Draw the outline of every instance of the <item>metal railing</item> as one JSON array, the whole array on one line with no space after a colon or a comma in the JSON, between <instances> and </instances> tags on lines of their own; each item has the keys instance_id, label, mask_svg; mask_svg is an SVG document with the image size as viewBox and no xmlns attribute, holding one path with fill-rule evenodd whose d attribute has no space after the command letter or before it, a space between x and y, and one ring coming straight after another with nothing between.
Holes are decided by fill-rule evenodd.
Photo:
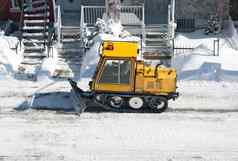
<instances>
[{"instance_id":1,"label":"metal railing","mask_svg":"<svg viewBox=\"0 0 238 161\"><path fill-rule=\"evenodd\" d=\"M138 33L142 34L143 41L145 38L145 24L144 5L140 5L142 6L121 6L121 13L120 18L121 16L121 22L124 27L134 35L138 35ZM81 20L80 24L81 32L82 34L86 25L87 27L91 26L94 26L97 21L98 18L106 20L106 10L105 6L87 6L81 5Z\"/></svg>"},{"instance_id":2,"label":"metal railing","mask_svg":"<svg viewBox=\"0 0 238 161\"><path fill-rule=\"evenodd\" d=\"M55 12L57 13L55 13L56 17L54 26L56 29L57 41L57 45L60 46L61 46L62 40L62 31L61 33L62 29L62 24L61 13L61 9L60 5L58 5L54 8L56 8Z\"/></svg>"},{"instance_id":3,"label":"metal railing","mask_svg":"<svg viewBox=\"0 0 238 161\"><path fill-rule=\"evenodd\" d=\"M48 24L47 15L47 11L48 13L47 9L48 3L46 0L44 0L44 31L43 36L44 34L44 49L46 49L46 42L47 44L46 40L47 34L46 35L47 31L47 22Z\"/></svg>"},{"instance_id":4,"label":"metal railing","mask_svg":"<svg viewBox=\"0 0 238 161\"><path fill-rule=\"evenodd\" d=\"M206 47L207 53L207 55L214 56L219 56L220 54L220 49L221 47L220 40L219 38L215 38L210 40L198 42L196 44L190 43L186 41L182 41L178 42L173 41L173 47L174 53L175 55L184 54L191 52L192 52L197 48L200 46L202 47ZM206 46L203 46L203 44L206 44Z\"/></svg>"},{"instance_id":5,"label":"metal railing","mask_svg":"<svg viewBox=\"0 0 238 161\"><path fill-rule=\"evenodd\" d=\"M144 6L121 6L121 21L123 25L144 25ZM106 19L106 10L105 6L86 6L82 5L81 8L81 27L83 27L85 23L86 24L90 26L95 24L97 22L97 18Z\"/></svg>"},{"instance_id":6,"label":"metal railing","mask_svg":"<svg viewBox=\"0 0 238 161\"><path fill-rule=\"evenodd\" d=\"M21 6L20 10L21 8L20 18L20 22L19 26L20 24L19 28L20 34L19 38L20 44L20 51L22 49L22 45L23 35L24 19L24 0L21 0Z\"/></svg>"},{"instance_id":7,"label":"metal railing","mask_svg":"<svg viewBox=\"0 0 238 161\"><path fill-rule=\"evenodd\" d=\"M170 39L174 39L175 35L175 27L176 29L175 22L175 0L171 0L171 2L168 6L168 34L170 35L168 35Z\"/></svg>"}]
</instances>

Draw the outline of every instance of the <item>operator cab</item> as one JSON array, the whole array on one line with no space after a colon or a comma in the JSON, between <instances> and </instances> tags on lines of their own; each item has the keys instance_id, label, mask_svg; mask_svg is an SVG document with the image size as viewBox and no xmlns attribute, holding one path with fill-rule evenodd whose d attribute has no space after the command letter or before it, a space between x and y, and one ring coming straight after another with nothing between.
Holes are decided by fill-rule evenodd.
<instances>
[{"instance_id":1,"label":"operator cab","mask_svg":"<svg viewBox=\"0 0 238 161\"><path fill-rule=\"evenodd\" d=\"M113 42L107 41L102 44L101 51L101 57L97 70L94 83L92 86L96 91L122 92L133 92L134 90L134 82L135 70L136 60L137 55L138 51L138 46L137 42L128 43L122 42Z\"/></svg>"}]
</instances>

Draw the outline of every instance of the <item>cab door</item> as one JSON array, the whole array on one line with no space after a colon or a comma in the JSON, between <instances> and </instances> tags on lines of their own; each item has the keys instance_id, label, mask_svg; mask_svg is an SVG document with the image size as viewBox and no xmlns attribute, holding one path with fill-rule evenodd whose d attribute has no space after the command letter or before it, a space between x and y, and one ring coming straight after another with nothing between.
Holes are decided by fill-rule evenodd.
<instances>
[{"instance_id":1,"label":"cab door","mask_svg":"<svg viewBox=\"0 0 238 161\"><path fill-rule=\"evenodd\" d=\"M113 59L105 58L103 61L101 69L97 74L95 84L95 90L98 91L102 91L113 92L113 93L117 92L124 93L133 92L134 90L134 82L135 66L135 62L131 59Z\"/></svg>"}]
</instances>

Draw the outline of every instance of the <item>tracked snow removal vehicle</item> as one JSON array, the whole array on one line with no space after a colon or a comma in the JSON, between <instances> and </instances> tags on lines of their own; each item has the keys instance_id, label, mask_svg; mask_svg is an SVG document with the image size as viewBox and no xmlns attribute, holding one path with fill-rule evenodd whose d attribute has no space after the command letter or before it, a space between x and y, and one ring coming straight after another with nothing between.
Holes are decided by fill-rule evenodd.
<instances>
[{"instance_id":1,"label":"tracked snow removal vehicle","mask_svg":"<svg viewBox=\"0 0 238 161\"><path fill-rule=\"evenodd\" d=\"M75 109L78 113L82 113L87 107L89 102L93 101L104 108L112 111L121 112L130 110L135 111L141 111L145 109L148 109L154 112L163 112L168 106L168 100L177 98L178 94L176 91L176 70L173 68L169 68L165 67L160 64L154 67L146 64L143 60L136 60L139 52L139 46L138 42L104 41L100 48L100 59L94 76L89 84L90 88L90 91L82 91L73 80L69 79L69 81L72 87L71 93L72 99Z\"/></svg>"}]
</instances>

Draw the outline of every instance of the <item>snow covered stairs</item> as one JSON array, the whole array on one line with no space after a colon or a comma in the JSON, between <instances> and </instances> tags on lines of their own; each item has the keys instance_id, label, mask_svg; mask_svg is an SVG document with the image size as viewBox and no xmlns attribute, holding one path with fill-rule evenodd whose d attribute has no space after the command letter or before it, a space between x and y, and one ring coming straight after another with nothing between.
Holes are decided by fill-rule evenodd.
<instances>
[{"instance_id":1,"label":"snow covered stairs","mask_svg":"<svg viewBox=\"0 0 238 161\"><path fill-rule=\"evenodd\" d=\"M164 24L166 25L154 25L146 26L145 33L145 38L144 57L147 59L157 59L170 58L172 55L171 48L172 50L172 45L170 41L168 26L168 25Z\"/></svg>"},{"instance_id":2,"label":"snow covered stairs","mask_svg":"<svg viewBox=\"0 0 238 161\"><path fill-rule=\"evenodd\" d=\"M72 27L74 26L66 27L64 26L62 29L63 40L62 41L63 44L62 45L59 49L58 47L57 63L56 68L54 73L54 77L63 78L79 78L81 63L84 52L83 50L84 50L81 46L81 42L79 38L80 28L78 27Z\"/></svg>"},{"instance_id":3,"label":"snow covered stairs","mask_svg":"<svg viewBox=\"0 0 238 161\"><path fill-rule=\"evenodd\" d=\"M49 20L49 6L47 2L47 0L32 0L32 3L26 2L25 0L24 9L24 16L23 37L24 51L22 64L20 64L18 76L19 75L24 78L36 80L37 73L39 70L41 66L42 61L46 56L46 47L48 38Z\"/></svg>"}]
</instances>

